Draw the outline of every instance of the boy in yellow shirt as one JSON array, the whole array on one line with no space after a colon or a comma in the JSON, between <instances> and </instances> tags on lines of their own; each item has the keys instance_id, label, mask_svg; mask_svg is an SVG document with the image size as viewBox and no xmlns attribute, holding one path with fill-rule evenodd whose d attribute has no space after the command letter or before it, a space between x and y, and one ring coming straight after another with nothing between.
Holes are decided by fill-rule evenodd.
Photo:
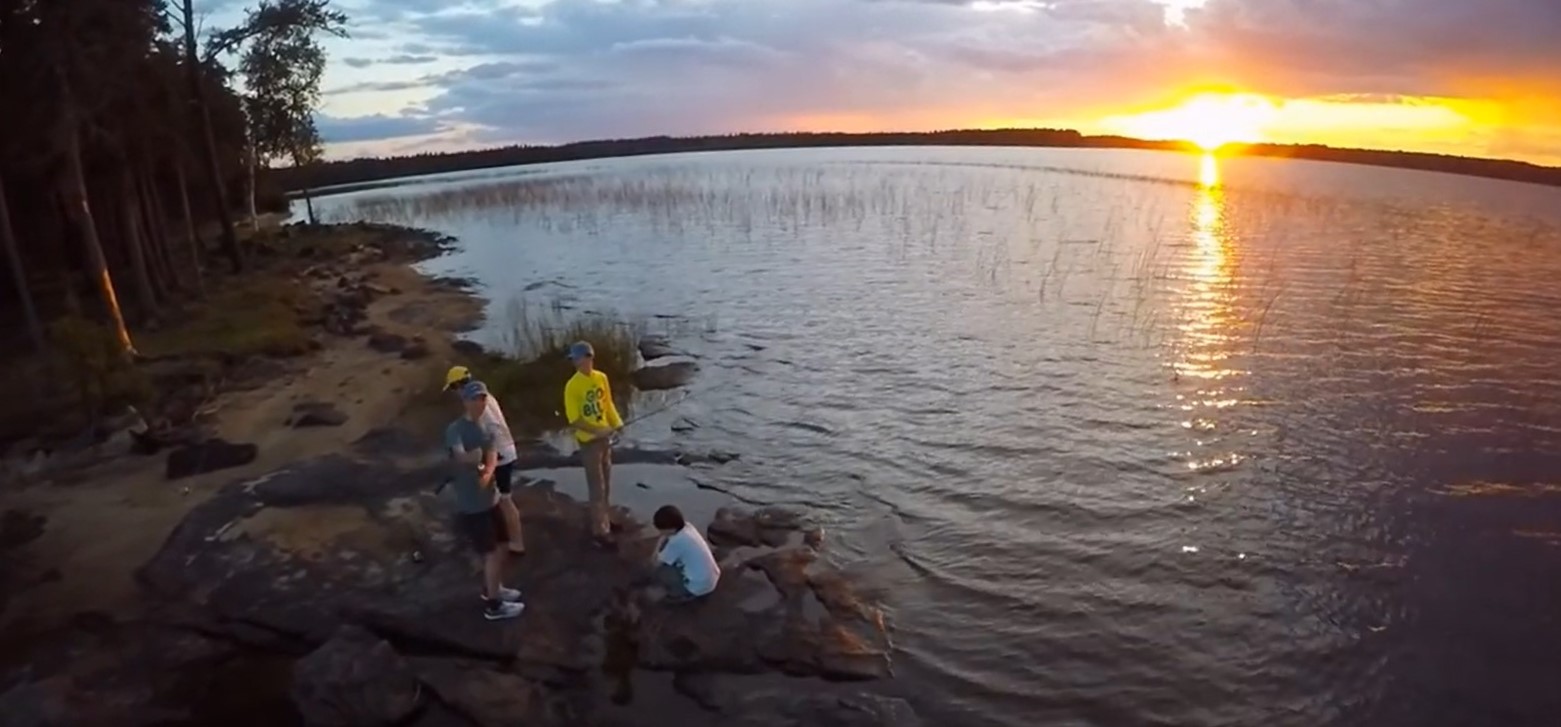
<instances>
[{"instance_id":1,"label":"boy in yellow shirt","mask_svg":"<svg viewBox=\"0 0 1561 727\"><path fill-rule=\"evenodd\" d=\"M609 515L611 482L611 438L624 424L614 404L607 375L594 369L594 348L584 341L571 345L568 354L577 371L566 384L564 394L565 414L578 444L587 482L590 511L590 530L598 545L612 547Z\"/></svg>"}]
</instances>

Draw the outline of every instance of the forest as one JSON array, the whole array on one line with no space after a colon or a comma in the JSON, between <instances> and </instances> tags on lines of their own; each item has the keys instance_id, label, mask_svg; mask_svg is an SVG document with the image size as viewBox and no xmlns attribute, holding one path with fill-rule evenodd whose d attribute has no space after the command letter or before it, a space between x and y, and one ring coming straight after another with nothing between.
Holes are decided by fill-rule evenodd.
<instances>
[{"instance_id":1,"label":"forest","mask_svg":"<svg viewBox=\"0 0 1561 727\"><path fill-rule=\"evenodd\" d=\"M248 219L285 201L254 184L269 164L286 162L303 170L320 157L321 143L313 121L325 56L317 38L323 34L343 35L346 18L322 0L261 0L232 28L203 28L193 0L0 0L0 149L0 242L4 255L4 312L10 353L59 348L64 341L103 330L119 356L134 358L133 328L175 315L180 306L205 295L214 271L242 274L248 262L236 210L248 208Z\"/></svg>"},{"instance_id":2,"label":"forest","mask_svg":"<svg viewBox=\"0 0 1561 727\"><path fill-rule=\"evenodd\" d=\"M676 153L754 149L864 146L989 146L1192 150L1185 142L1144 140L1118 136L1092 136L1064 129L998 129L915 132L846 133L832 132L758 133L685 137L662 136L577 142L558 145L520 145L476 150L379 158L372 157L333 161L302 167L279 167L270 173L277 189L297 190L315 187L364 184L390 178L519 165L601 158ZM1233 151L1249 155L1337 162L1442 172L1561 186L1561 169L1515 161L1472 158L1423 153L1335 148L1317 145L1250 144Z\"/></svg>"}]
</instances>

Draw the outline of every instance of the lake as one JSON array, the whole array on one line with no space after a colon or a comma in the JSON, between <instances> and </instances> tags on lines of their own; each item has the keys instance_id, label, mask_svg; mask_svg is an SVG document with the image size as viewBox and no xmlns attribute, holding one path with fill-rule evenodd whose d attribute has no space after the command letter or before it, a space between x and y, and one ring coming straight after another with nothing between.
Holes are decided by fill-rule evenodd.
<instances>
[{"instance_id":1,"label":"lake","mask_svg":"<svg viewBox=\"0 0 1561 727\"><path fill-rule=\"evenodd\" d=\"M321 199L326 220L368 219L431 228L460 238L460 252L426 264L429 272L475 277L492 306L479 341L501 345L506 307L516 300L582 314L611 311L665 330L702 364L690 399L635 429L632 441L739 452L742 460L693 474L744 501L802 506L828 525L833 555L886 603L897 647L895 691L938 725L1517 725L1561 722L1561 269L1561 190L1448 175L1311 162L1122 151L985 148L880 148L736 152L593 161L425 177ZM676 415L699 424L691 433L669 431Z\"/></svg>"}]
</instances>

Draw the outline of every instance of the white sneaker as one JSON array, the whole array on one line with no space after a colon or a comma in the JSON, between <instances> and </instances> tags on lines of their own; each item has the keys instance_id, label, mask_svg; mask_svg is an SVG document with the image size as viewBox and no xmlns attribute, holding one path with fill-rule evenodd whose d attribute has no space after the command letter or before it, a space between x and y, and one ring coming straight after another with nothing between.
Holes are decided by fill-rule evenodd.
<instances>
[{"instance_id":1,"label":"white sneaker","mask_svg":"<svg viewBox=\"0 0 1561 727\"><path fill-rule=\"evenodd\" d=\"M501 602L514 603L520 602L522 598L522 594L520 590L506 587L501 585L499 588L498 598ZM487 598L479 592L479 598Z\"/></svg>"},{"instance_id":2,"label":"white sneaker","mask_svg":"<svg viewBox=\"0 0 1561 727\"><path fill-rule=\"evenodd\" d=\"M496 620L508 619L518 617L524 611L524 605L520 603L502 601L491 604L484 609L484 618L491 621Z\"/></svg>"}]
</instances>

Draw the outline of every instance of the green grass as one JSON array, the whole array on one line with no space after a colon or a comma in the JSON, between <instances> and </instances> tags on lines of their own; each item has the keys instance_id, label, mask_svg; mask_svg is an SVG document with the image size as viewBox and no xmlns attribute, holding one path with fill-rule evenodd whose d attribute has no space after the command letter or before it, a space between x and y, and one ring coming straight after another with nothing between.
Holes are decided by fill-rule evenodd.
<instances>
[{"instance_id":1,"label":"green grass","mask_svg":"<svg viewBox=\"0 0 1561 727\"><path fill-rule=\"evenodd\" d=\"M290 356L303 354L311 349L310 335L301 321L299 308L309 302L308 293L296 284L273 279L243 282L234 281L211 293L206 300L185 312L185 318L158 330L141 332L135 336L138 351L150 357L193 356L221 356L240 358L259 355L270 356Z\"/></svg>"}]
</instances>

